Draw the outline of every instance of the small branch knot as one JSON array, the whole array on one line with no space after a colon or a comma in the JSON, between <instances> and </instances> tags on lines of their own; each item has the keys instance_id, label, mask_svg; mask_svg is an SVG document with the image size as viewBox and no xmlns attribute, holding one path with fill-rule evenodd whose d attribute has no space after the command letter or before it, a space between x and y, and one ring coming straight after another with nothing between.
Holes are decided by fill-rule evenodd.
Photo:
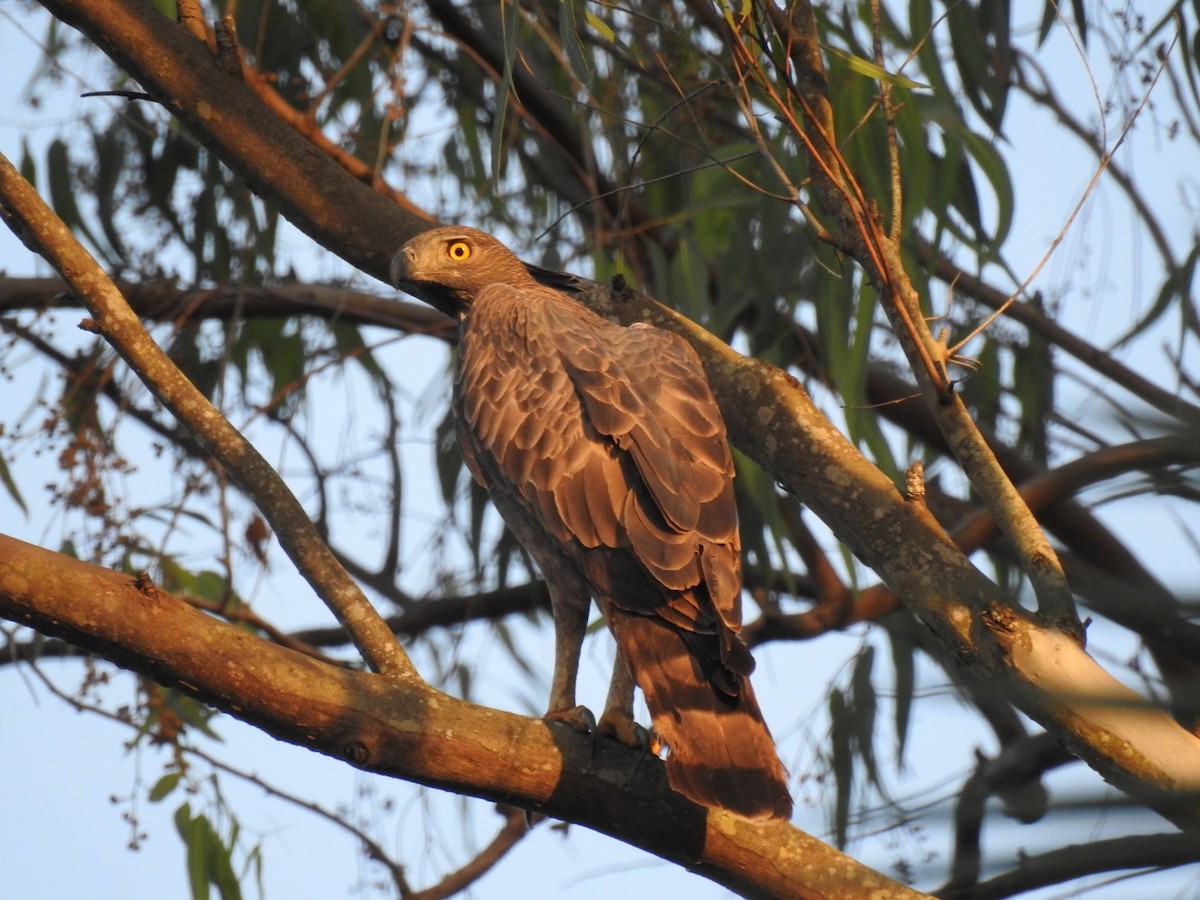
<instances>
[{"instance_id":1,"label":"small branch knot","mask_svg":"<svg viewBox=\"0 0 1200 900\"><path fill-rule=\"evenodd\" d=\"M905 473L905 499L910 502L924 504L926 493L923 462L916 459L908 468Z\"/></svg>"}]
</instances>

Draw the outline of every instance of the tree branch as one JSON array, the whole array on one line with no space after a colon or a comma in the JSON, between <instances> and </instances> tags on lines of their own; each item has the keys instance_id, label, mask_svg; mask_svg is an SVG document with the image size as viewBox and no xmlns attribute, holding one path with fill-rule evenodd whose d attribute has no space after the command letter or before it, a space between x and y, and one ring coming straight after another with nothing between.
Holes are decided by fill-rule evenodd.
<instances>
[{"instance_id":1,"label":"tree branch","mask_svg":"<svg viewBox=\"0 0 1200 900\"><path fill-rule=\"evenodd\" d=\"M1200 852L1192 835L1170 834L1140 835L1095 841L1082 845L1072 845L1034 856L1024 856L1014 870L967 888L939 891L937 896L952 900L998 900L1076 878L1124 869L1168 868L1196 862L1200 857Z\"/></svg>"},{"instance_id":2,"label":"tree branch","mask_svg":"<svg viewBox=\"0 0 1200 900\"><path fill-rule=\"evenodd\" d=\"M317 241L358 268L386 282L391 255L408 239L431 225L430 221L405 210L349 174L327 155L272 113L246 84L222 71L205 43L196 39L185 27L167 18L149 0L40 0L55 17L83 32L256 192Z\"/></svg>"},{"instance_id":3,"label":"tree branch","mask_svg":"<svg viewBox=\"0 0 1200 900\"><path fill-rule=\"evenodd\" d=\"M793 97L804 111L805 125L794 117L773 88L768 88L777 107L808 152L815 191L841 228L830 237L833 246L846 249L862 267L875 291L933 415L964 472L1016 550L1037 598L1039 614L1055 625L1083 637L1071 594L1055 551L984 440L961 398L955 393L946 371L947 349L931 336L916 291L903 267L899 243L883 232L874 200L866 196L837 146L814 11L808 2L795 2L785 17L771 0L763 0L761 4L788 49L796 71ZM734 42L734 52L745 52L740 40Z\"/></svg>"},{"instance_id":4,"label":"tree branch","mask_svg":"<svg viewBox=\"0 0 1200 900\"><path fill-rule=\"evenodd\" d=\"M861 897L873 894L899 900L924 896L884 877L784 822L750 824L718 810L705 810L669 790L661 762L609 740L593 740L566 727L479 706L444 695L416 679L391 679L329 665L263 640L245 630L208 616L150 585L139 591L134 579L0 535L0 616L61 638L230 713L276 737L371 772L530 809L601 831L683 866L747 897Z\"/></svg>"},{"instance_id":5,"label":"tree branch","mask_svg":"<svg viewBox=\"0 0 1200 900\"><path fill-rule=\"evenodd\" d=\"M209 288L181 288L169 282L138 282L118 279L115 284L140 319L169 322L179 326L195 321L315 316L333 324L373 325L408 334L426 334L448 342L457 342L457 326L451 318L426 306L334 284L287 283L272 285L239 284ZM60 278L14 277L0 275L0 312L83 307Z\"/></svg>"},{"instance_id":6,"label":"tree branch","mask_svg":"<svg viewBox=\"0 0 1200 900\"><path fill-rule=\"evenodd\" d=\"M365 660L376 670L397 676L415 677L415 670L390 630L317 533L304 510L272 467L185 376L148 334L106 274L5 156L0 156L0 207L5 223L60 274L74 293L84 301L95 320L91 327L106 338L164 406L184 424L254 500L276 534L284 550L352 636Z\"/></svg>"}]
</instances>

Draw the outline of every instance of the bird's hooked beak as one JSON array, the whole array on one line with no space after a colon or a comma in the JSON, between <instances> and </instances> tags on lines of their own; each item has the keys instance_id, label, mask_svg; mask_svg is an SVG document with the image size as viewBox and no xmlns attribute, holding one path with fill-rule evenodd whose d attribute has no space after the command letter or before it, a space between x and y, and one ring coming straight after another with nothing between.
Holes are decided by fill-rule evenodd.
<instances>
[{"instance_id":1,"label":"bird's hooked beak","mask_svg":"<svg viewBox=\"0 0 1200 900\"><path fill-rule=\"evenodd\" d=\"M413 283L413 266L416 261L416 250L406 243L393 257L390 263L389 274L391 284L397 288L402 288L406 285Z\"/></svg>"},{"instance_id":2,"label":"bird's hooked beak","mask_svg":"<svg viewBox=\"0 0 1200 900\"><path fill-rule=\"evenodd\" d=\"M458 318L469 306L467 300L455 290L437 283L423 280L418 270L418 251L411 241L400 248L391 259L389 267L389 280L394 287L422 300L452 318Z\"/></svg>"}]
</instances>

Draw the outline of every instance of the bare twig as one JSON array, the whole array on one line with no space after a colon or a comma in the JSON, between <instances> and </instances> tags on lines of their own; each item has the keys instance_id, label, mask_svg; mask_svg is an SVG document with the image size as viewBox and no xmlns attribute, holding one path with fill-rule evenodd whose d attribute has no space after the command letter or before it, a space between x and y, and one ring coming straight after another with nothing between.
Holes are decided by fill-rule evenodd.
<instances>
[{"instance_id":1,"label":"bare twig","mask_svg":"<svg viewBox=\"0 0 1200 900\"><path fill-rule=\"evenodd\" d=\"M465 890L491 870L529 831L525 811L515 807L498 804L495 809L506 821L493 840L468 863L441 879L438 883L420 891L401 892L404 900L443 900Z\"/></svg>"},{"instance_id":2,"label":"bare twig","mask_svg":"<svg viewBox=\"0 0 1200 900\"><path fill-rule=\"evenodd\" d=\"M1200 422L1200 408L1165 390L1121 363L1109 351L1091 344L1059 324L1028 302L1006 305L1010 296L957 266L934 248L927 240L910 236L909 241L919 261L928 267L933 275L944 283L955 285L955 290L993 309L1005 306L1008 316L1041 336L1054 345L1166 415L1182 417L1190 421Z\"/></svg>"},{"instance_id":3,"label":"bare twig","mask_svg":"<svg viewBox=\"0 0 1200 900\"><path fill-rule=\"evenodd\" d=\"M983 331L1026 291L1029 285L1035 280L1064 239L1092 194L1116 153L1120 149L1149 100L1168 62L1170 53L1178 39L1177 33L1144 92L1138 105L1127 119L1115 143L1101 155L1097 166L1066 221L1055 236L1044 254L1025 279L1005 302L956 345L949 350L953 355Z\"/></svg>"}]
</instances>

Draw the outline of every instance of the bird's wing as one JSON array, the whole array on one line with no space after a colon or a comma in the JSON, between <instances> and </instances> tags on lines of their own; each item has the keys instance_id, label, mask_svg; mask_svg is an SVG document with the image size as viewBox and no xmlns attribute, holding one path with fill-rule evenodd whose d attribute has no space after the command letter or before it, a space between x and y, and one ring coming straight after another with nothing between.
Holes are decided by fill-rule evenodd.
<instances>
[{"instance_id":1,"label":"bird's wing","mask_svg":"<svg viewBox=\"0 0 1200 900\"><path fill-rule=\"evenodd\" d=\"M460 353L459 401L469 459L474 454L473 471L496 490L515 486L546 531L562 542L574 540L589 549L604 547L623 551L660 590L648 598L645 591L622 591L611 600L633 612L658 614L684 629L710 633L740 627L739 545L732 482L733 466L720 415L694 351L679 337L651 327L617 327L548 289L491 285L475 301Z\"/></svg>"},{"instance_id":2,"label":"bird's wing","mask_svg":"<svg viewBox=\"0 0 1200 900\"><path fill-rule=\"evenodd\" d=\"M527 514L536 520L549 537L565 544L575 539L585 547L616 546L620 527L616 511L622 508L626 487L616 457L585 422L579 397L560 359L558 339L524 295L527 289L493 284L479 293L460 343L458 371L455 386L460 438L473 474L490 489L517 494Z\"/></svg>"},{"instance_id":3,"label":"bird's wing","mask_svg":"<svg viewBox=\"0 0 1200 900\"><path fill-rule=\"evenodd\" d=\"M740 627L740 589L739 542L732 480L734 469L722 419L695 352L681 337L652 327L636 325L630 328L606 327L606 339L567 357L566 363L589 419L599 433L608 437L634 461L638 487L629 496L623 518L631 548L656 579L671 590L688 591L703 581L714 610L728 629Z\"/></svg>"}]
</instances>

